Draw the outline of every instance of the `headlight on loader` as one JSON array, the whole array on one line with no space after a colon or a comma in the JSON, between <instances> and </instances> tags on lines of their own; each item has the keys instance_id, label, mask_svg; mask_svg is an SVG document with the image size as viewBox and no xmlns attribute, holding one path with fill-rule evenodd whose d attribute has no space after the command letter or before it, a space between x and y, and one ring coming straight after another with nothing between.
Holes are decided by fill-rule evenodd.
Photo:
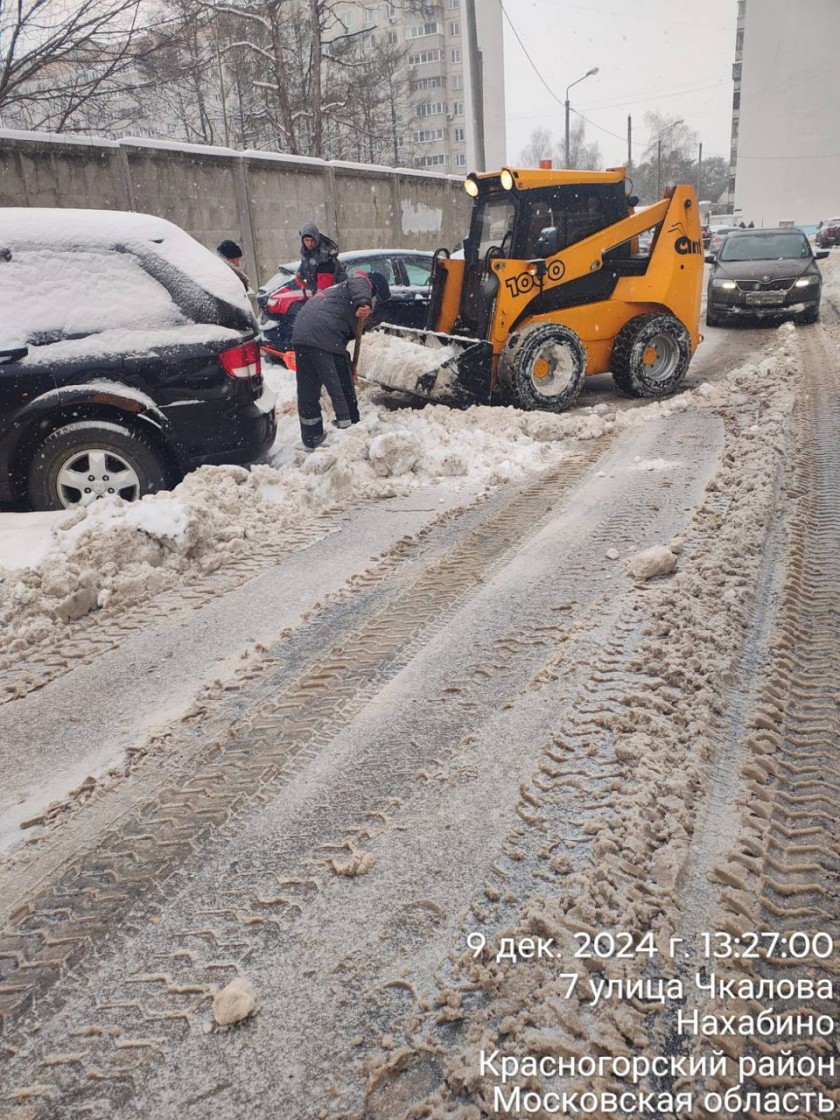
<instances>
[{"instance_id":1,"label":"headlight on loader","mask_svg":"<svg viewBox=\"0 0 840 1120\"><path fill-rule=\"evenodd\" d=\"M728 279L716 279L712 281L712 287L717 289L732 290L738 286L735 281Z\"/></svg>"},{"instance_id":2,"label":"headlight on loader","mask_svg":"<svg viewBox=\"0 0 840 1120\"><path fill-rule=\"evenodd\" d=\"M500 181L502 188L508 191L512 190L514 187L514 179L510 170L506 168L501 170Z\"/></svg>"},{"instance_id":3,"label":"headlight on loader","mask_svg":"<svg viewBox=\"0 0 840 1120\"><path fill-rule=\"evenodd\" d=\"M479 192L479 186L477 180L471 176L465 179L464 187L466 192L469 196L474 198L478 196Z\"/></svg>"}]
</instances>

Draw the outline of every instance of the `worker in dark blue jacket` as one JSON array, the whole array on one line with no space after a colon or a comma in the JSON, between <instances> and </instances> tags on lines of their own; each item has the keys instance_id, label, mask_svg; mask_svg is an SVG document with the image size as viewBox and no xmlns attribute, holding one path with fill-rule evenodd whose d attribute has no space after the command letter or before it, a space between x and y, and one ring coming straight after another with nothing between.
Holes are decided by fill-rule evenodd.
<instances>
[{"instance_id":1,"label":"worker in dark blue jacket","mask_svg":"<svg viewBox=\"0 0 840 1120\"><path fill-rule=\"evenodd\" d=\"M304 450L313 450L325 441L325 436L320 401L322 387L326 388L334 408L336 427L345 429L360 419L346 345L356 337L357 326L363 326L376 306L390 299L390 290L386 279L380 272L350 274L347 280L326 289L303 305L295 320L292 333L292 343L295 351L298 410Z\"/></svg>"}]
</instances>

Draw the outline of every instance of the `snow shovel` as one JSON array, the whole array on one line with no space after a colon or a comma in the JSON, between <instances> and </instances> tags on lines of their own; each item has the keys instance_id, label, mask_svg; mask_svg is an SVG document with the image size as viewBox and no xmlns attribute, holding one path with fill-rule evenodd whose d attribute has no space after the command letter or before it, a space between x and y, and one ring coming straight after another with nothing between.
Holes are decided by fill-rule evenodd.
<instances>
[{"instance_id":1,"label":"snow shovel","mask_svg":"<svg viewBox=\"0 0 840 1120\"><path fill-rule=\"evenodd\" d=\"M358 378L358 367L360 356L361 342L365 321L362 319L357 319L353 354L351 364L351 376L352 384L356 385Z\"/></svg>"}]
</instances>

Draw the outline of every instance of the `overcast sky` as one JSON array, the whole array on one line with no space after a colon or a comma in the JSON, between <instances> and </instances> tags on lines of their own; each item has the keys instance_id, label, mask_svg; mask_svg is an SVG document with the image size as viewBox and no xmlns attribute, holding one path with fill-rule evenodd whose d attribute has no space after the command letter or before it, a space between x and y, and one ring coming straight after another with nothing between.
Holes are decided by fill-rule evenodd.
<instances>
[{"instance_id":1,"label":"overcast sky","mask_svg":"<svg viewBox=\"0 0 840 1120\"><path fill-rule=\"evenodd\" d=\"M737 0L501 0L532 61L557 100L539 78L505 19L504 33L508 160L515 163L535 127L549 128L561 143L564 135L564 102L566 87L597 65L599 72L570 90L570 106L588 118L585 142L598 142L604 167L626 162L627 115L633 117L633 159L638 160L649 138L643 116L649 110L684 119L703 144L704 156L728 156L730 145L732 87L731 70L734 59Z\"/></svg>"}]
</instances>

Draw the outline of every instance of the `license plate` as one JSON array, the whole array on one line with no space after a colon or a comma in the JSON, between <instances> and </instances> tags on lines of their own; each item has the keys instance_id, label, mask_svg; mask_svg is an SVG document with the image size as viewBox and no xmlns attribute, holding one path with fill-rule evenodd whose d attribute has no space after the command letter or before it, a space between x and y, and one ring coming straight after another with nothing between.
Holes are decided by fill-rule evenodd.
<instances>
[{"instance_id":1,"label":"license plate","mask_svg":"<svg viewBox=\"0 0 840 1120\"><path fill-rule=\"evenodd\" d=\"M747 305L760 305L764 306L771 305L780 305L784 303L785 297L785 292L781 291L772 291L770 292L749 292L745 294L745 301Z\"/></svg>"}]
</instances>

